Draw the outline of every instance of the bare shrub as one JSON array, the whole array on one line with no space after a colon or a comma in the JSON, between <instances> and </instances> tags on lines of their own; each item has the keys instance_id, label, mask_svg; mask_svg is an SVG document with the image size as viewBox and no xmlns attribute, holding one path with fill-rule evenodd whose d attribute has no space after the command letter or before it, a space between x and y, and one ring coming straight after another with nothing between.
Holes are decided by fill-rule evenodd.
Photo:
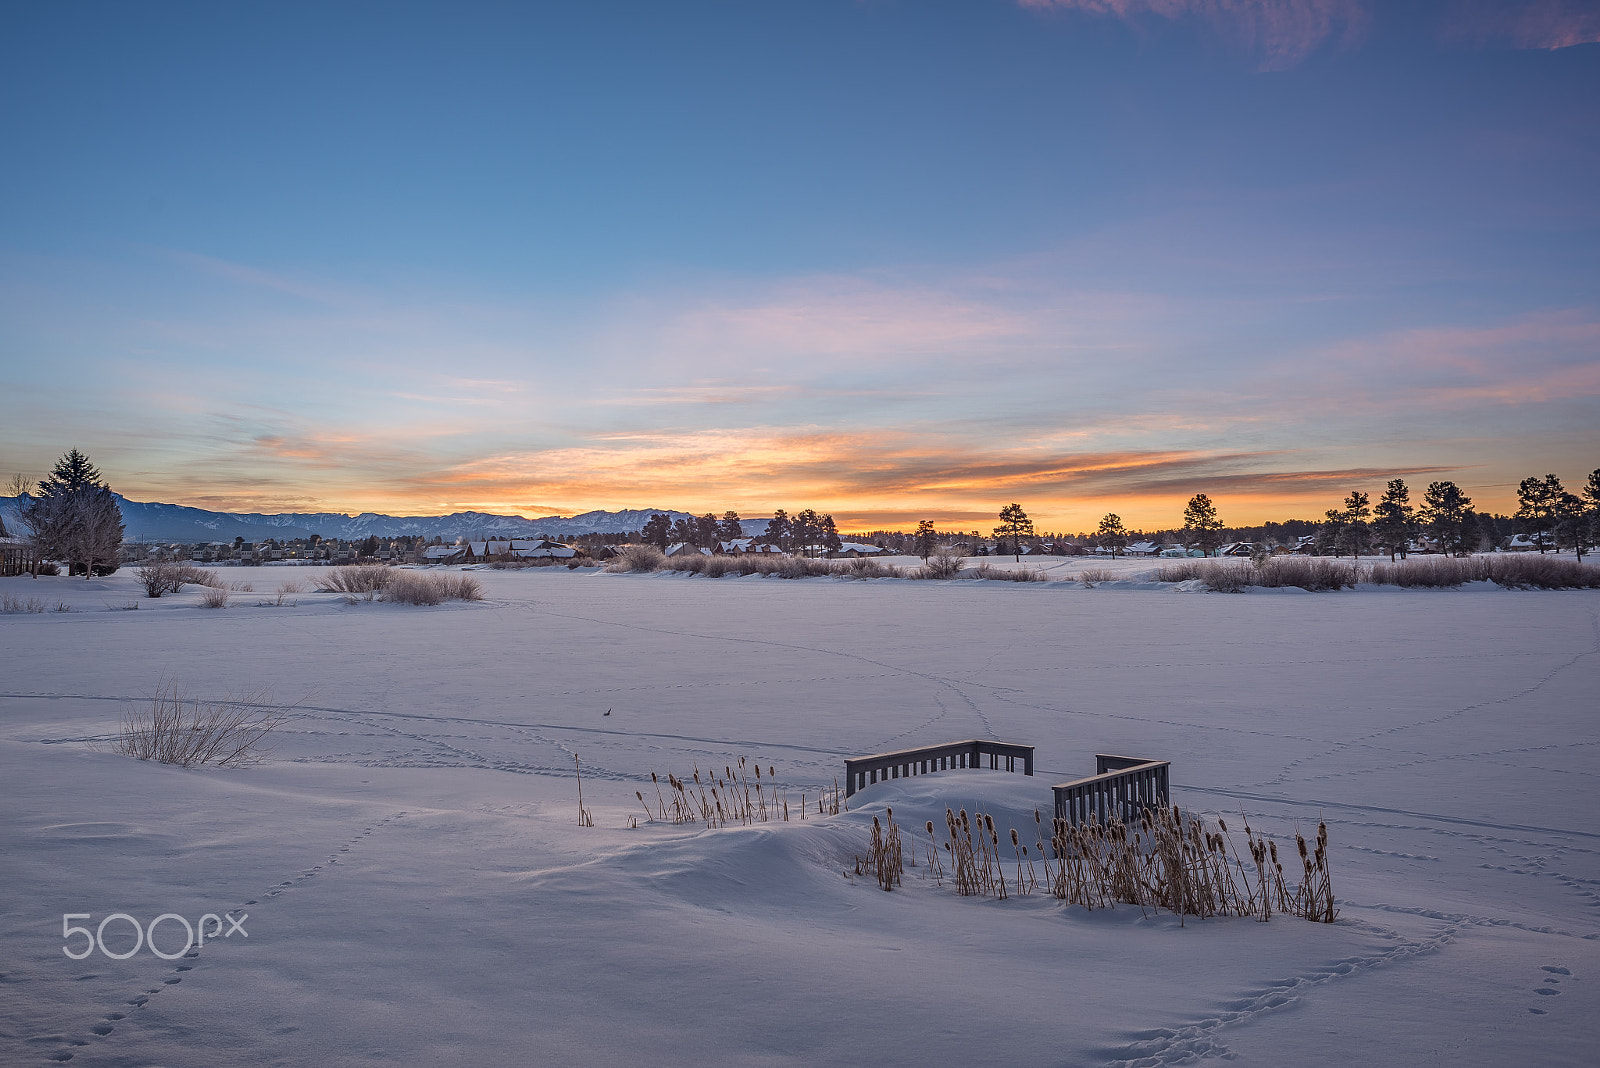
<instances>
[{"instance_id":1,"label":"bare shrub","mask_svg":"<svg viewBox=\"0 0 1600 1068\"><path fill-rule=\"evenodd\" d=\"M385 589L395 572L386 566L363 565L344 565L328 569L318 582L316 588L318 592L326 592L367 595L367 600Z\"/></svg>"},{"instance_id":2,"label":"bare shrub","mask_svg":"<svg viewBox=\"0 0 1600 1068\"><path fill-rule=\"evenodd\" d=\"M719 578L730 573L738 573L737 563L731 557L720 555L705 558L703 573L709 578Z\"/></svg>"},{"instance_id":3,"label":"bare shrub","mask_svg":"<svg viewBox=\"0 0 1600 1068\"><path fill-rule=\"evenodd\" d=\"M173 581L176 569L175 565L156 563L149 563L138 568L135 573L149 598L158 598L169 592L174 592Z\"/></svg>"},{"instance_id":4,"label":"bare shrub","mask_svg":"<svg viewBox=\"0 0 1600 1068\"><path fill-rule=\"evenodd\" d=\"M1075 576L1076 580L1090 587L1097 584L1113 580L1113 573L1109 570L1101 568L1090 568L1082 571Z\"/></svg>"},{"instance_id":5,"label":"bare shrub","mask_svg":"<svg viewBox=\"0 0 1600 1068\"><path fill-rule=\"evenodd\" d=\"M207 587L200 596L200 608L217 609L228 607L231 592L223 588Z\"/></svg>"},{"instance_id":6,"label":"bare shrub","mask_svg":"<svg viewBox=\"0 0 1600 1068\"><path fill-rule=\"evenodd\" d=\"M1177 563L1163 565L1158 568L1156 574L1156 581L1164 583L1176 583L1204 578L1208 567L1194 560L1185 560Z\"/></svg>"},{"instance_id":7,"label":"bare shrub","mask_svg":"<svg viewBox=\"0 0 1600 1068\"><path fill-rule=\"evenodd\" d=\"M0 614L26 614L43 613L46 609L46 604L43 600L36 597L22 598L8 592L0 593Z\"/></svg>"},{"instance_id":8,"label":"bare shrub","mask_svg":"<svg viewBox=\"0 0 1600 1068\"><path fill-rule=\"evenodd\" d=\"M287 719L291 709L271 701L266 692L209 702L187 695L176 682L163 682L144 707L125 716L112 750L123 755L185 767L204 765L235 767L258 763L270 753L267 736Z\"/></svg>"},{"instance_id":9,"label":"bare shrub","mask_svg":"<svg viewBox=\"0 0 1600 1068\"><path fill-rule=\"evenodd\" d=\"M1206 569L1201 577L1207 588L1214 592L1238 593L1255 583L1257 575L1255 567L1247 563L1230 563L1218 563Z\"/></svg>"},{"instance_id":10,"label":"bare shrub","mask_svg":"<svg viewBox=\"0 0 1600 1068\"><path fill-rule=\"evenodd\" d=\"M1355 563L1336 559L1281 556L1272 559L1255 569L1254 585L1271 588L1296 587L1315 592L1334 590L1355 586L1362 576L1362 569Z\"/></svg>"},{"instance_id":11,"label":"bare shrub","mask_svg":"<svg viewBox=\"0 0 1600 1068\"><path fill-rule=\"evenodd\" d=\"M253 592L253 586L249 581L239 580L231 583L228 588L235 592Z\"/></svg>"},{"instance_id":12,"label":"bare shrub","mask_svg":"<svg viewBox=\"0 0 1600 1068\"><path fill-rule=\"evenodd\" d=\"M964 557L946 548L941 548L929 555L919 577L940 580L954 579L958 576L965 562Z\"/></svg>"},{"instance_id":13,"label":"bare shrub","mask_svg":"<svg viewBox=\"0 0 1600 1068\"><path fill-rule=\"evenodd\" d=\"M1471 558L1463 562L1475 567L1477 573L1474 577L1490 579L1499 585L1511 588L1567 589L1572 588L1600 588L1600 568L1572 560L1532 553L1526 554L1498 554Z\"/></svg>"},{"instance_id":14,"label":"bare shrub","mask_svg":"<svg viewBox=\"0 0 1600 1068\"><path fill-rule=\"evenodd\" d=\"M58 576L60 573L60 568L58 564L52 561L43 561L36 566L36 575L41 576Z\"/></svg>"},{"instance_id":15,"label":"bare shrub","mask_svg":"<svg viewBox=\"0 0 1600 1068\"><path fill-rule=\"evenodd\" d=\"M664 554L657 546L640 544L629 544L621 547L616 555L606 565L606 570L613 573L630 572L652 572L661 570L668 564Z\"/></svg>"},{"instance_id":16,"label":"bare shrub","mask_svg":"<svg viewBox=\"0 0 1600 1068\"><path fill-rule=\"evenodd\" d=\"M981 563L976 570L976 577L980 579L1019 582L1042 582L1047 581L1047 576L1043 572L1030 568L1022 568L1010 569L994 567L986 563Z\"/></svg>"}]
</instances>

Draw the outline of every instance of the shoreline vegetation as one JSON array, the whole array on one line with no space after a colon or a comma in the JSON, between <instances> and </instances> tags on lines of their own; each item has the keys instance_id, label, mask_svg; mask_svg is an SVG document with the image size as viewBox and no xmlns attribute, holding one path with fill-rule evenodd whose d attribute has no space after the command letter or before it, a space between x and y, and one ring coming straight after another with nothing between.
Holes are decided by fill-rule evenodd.
<instances>
[{"instance_id":1,"label":"shoreline vegetation","mask_svg":"<svg viewBox=\"0 0 1600 1068\"><path fill-rule=\"evenodd\" d=\"M603 568L610 573L676 572L713 578L759 575L789 579L828 577L847 579L982 580L1033 583L1075 583L1088 588L1117 581L1176 585L1192 582L1211 592L1241 592L1247 588L1297 588L1317 593L1368 585L1408 588L1455 588L1471 582L1488 581L1507 589L1600 589L1600 567L1554 556L1523 554L1491 554L1457 558L1437 556L1365 564L1337 558L1275 557L1258 562L1244 559L1186 559L1162 563L1145 572L1115 572L1102 567L1087 567L1059 577L1033 567L1001 568L982 560L970 567L968 559L937 553L924 566L900 566L869 558L834 560L787 556L666 556L652 546L628 545Z\"/></svg>"}]
</instances>

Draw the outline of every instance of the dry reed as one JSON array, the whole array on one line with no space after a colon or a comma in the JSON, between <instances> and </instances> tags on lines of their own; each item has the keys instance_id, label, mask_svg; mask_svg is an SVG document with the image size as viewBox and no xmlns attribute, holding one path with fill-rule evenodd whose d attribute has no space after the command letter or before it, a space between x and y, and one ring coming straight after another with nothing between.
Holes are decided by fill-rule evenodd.
<instances>
[{"instance_id":1,"label":"dry reed","mask_svg":"<svg viewBox=\"0 0 1600 1068\"><path fill-rule=\"evenodd\" d=\"M9 592L0 592L0 614L32 614L45 612L47 606L45 601L37 597L24 598Z\"/></svg>"},{"instance_id":2,"label":"dry reed","mask_svg":"<svg viewBox=\"0 0 1600 1068\"><path fill-rule=\"evenodd\" d=\"M1276 843L1244 825L1250 864L1243 862L1222 819L1214 832L1202 818L1165 805L1146 810L1136 824L1053 821L1048 847L1041 813L1036 811L1032 848L1013 827L1010 831L1011 857L1003 856L1002 839L990 814L946 811L946 840L939 844L932 820L925 825L933 855L929 873L942 887L946 868L956 893L962 896L1030 895L1042 887L1058 900L1092 909L1122 903L1185 916L1252 916L1265 921L1275 912L1330 923L1339 915L1331 887L1326 825L1319 823L1313 845L1296 831L1295 842L1302 866L1297 883L1286 877Z\"/></svg>"},{"instance_id":3,"label":"dry reed","mask_svg":"<svg viewBox=\"0 0 1600 1068\"><path fill-rule=\"evenodd\" d=\"M718 774L714 768L703 773L696 763L688 779L667 773L663 792L663 779L653 770L650 775L657 804L653 808L640 789L635 794L649 821L675 824L704 823L707 828L723 827L731 823L788 822L794 818L805 819L812 810L818 815L837 815L845 805L837 781L813 800L803 793L797 805L791 807L788 789L775 784L776 766L768 765L764 776L761 765L742 757Z\"/></svg>"}]
</instances>

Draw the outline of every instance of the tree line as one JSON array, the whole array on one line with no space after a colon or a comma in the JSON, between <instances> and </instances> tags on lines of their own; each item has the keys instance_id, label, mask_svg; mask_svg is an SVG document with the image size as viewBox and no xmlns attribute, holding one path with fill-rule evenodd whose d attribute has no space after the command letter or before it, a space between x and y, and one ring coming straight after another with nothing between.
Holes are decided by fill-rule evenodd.
<instances>
[{"instance_id":1,"label":"tree line","mask_svg":"<svg viewBox=\"0 0 1600 1068\"><path fill-rule=\"evenodd\" d=\"M724 543L744 538L741 518L736 511L729 510L719 518L712 513L673 520L666 514L653 513L641 532L641 540L664 550L675 543L684 543L699 548L717 552ZM764 531L751 539L754 544L769 545L781 551L808 554L838 550L842 545L834 517L808 508L791 515L780 507L768 521Z\"/></svg>"}]
</instances>

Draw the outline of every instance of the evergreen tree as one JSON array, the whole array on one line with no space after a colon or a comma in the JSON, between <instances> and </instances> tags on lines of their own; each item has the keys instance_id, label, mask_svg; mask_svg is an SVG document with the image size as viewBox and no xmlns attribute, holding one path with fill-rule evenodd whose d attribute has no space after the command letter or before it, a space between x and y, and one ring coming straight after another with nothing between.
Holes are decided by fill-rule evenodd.
<instances>
[{"instance_id":1,"label":"evergreen tree","mask_svg":"<svg viewBox=\"0 0 1600 1068\"><path fill-rule=\"evenodd\" d=\"M28 530L39 557L52 556L67 560L70 574L83 573L87 577L114 572L124 530L118 503L110 488L102 483L100 471L79 451L73 448L57 462L50 475L40 481L37 492L25 498L17 516Z\"/></svg>"},{"instance_id":2,"label":"evergreen tree","mask_svg":"<svg viewBox=\"0 0 1600 1068\"><path fill-rule=\"evenodd\" d=\"M379 549L379 540L375 534L369 534L361 543L358 551L358 555L363 558L370 558L376 555Z\"/></svg>"},{"instance_id":3,"label":"evergreen tree","mask_svg":"<svg viewBox=\"0 0 1600 1068\"><path fill-rule=\"evenodd\" d=\"M1581 562L1591 534L1591 520L1583 499L1564 490L1554 505L1554 522L1553 533L1557 549L1573 549Z\"/></svg>"},{"instance_id":4,"label":"evergreen tree","mask_svg":"<svg viewBox=\"0 0 1600 1068\"><path fill-rule=\"evenodd\" d=\"M824 514L821 518L819 529L821 543L824 549L830 553L839 551L842 547L842 542L837 530L834 518L831 514Z\"/></svg>"},{"instance_id":5,"label":"evergreen tree","mask_svg":"<svg viewBox=\"0 0 1600 1068\"><path fill-rule=\"evenodd\" d=\"M654 545L664 551L671 543L672 524L668 515L660 513L653 513L641 531L641 539L643 543Z\"/></svg>"},{"instance_id":6,"label":"evergreen tree","mask_svg":"<svg viewBox=\"0 0 1600 1068\"><path fill-rule=\"evenodd\" d=\"M815 510L807 508L796 513L791 521L791 539L794 548L804 555L809 555L816 550L822 539L822 526L821 517Z\"/></svg>"},{"instance_id":7,"label":"evergreen tree","mask_svg":"<svg viewBox=\"0 0 1600 1068\"><path fill-rule=\"evenodd\" d=\"M1362 551L1370 549L1371 538L1369 520L1372 513L1367 493L1358 490L1352 492L1344 502L1343 524L1338 534L1336 543L1339 549L1348 549L1354 558L1358 559Z\"/></svg>"},{"instance_id":8,"label":"evergreen tree","mask_svg":"<svg viewBox=\"0 0 1600 1068\"><path fill-rule=\"evenodd\" d=\"M1198 547L1209 556L1221 545L1223 524L1217 515L1216 508L1208 496L1204 493L1195 495L1188 503L1183 514L1184 523L1183 534L1185 548Z\"/></svg>"},{"instance_id":9,"label":"evergreen tree","mask_svg":"<svg viewBox=\"0 0 1600 1068\"><path fill-rule=\"evenodd\" d=\"M1316 532L1314 543L1315 550L1318 555L1339 555L1342 542L1341 536L1346 520L1343 509L1330 509L1325 512L1325 519Z\"/></svg>"},{"instance_id":10,"label":"evergreen tree","mask_svg":"<svg viewBox=\"0 0 1600 1068\"><path fill-rule=\"evenodd\" d=\"M1031 537L1034 533L1032 522L1020 504L1013 503L1003 507L999 514L1001 522L993 531L998 543L997 548L1003 550L1003 541L1007 538L1011 539L1015 559L1020 562L1020 539L1025 536Z\"/></svg>"},{"instance_id":11,"label":"evergreen tree","mask_svg":"<svg viewBox=\"0 0 1600 1068\"><path fill-rule=\"evenodd\" d=\"M1459 555L1464 541L1463 520L1472 502L1453 481L1437 481L1430 484L1425 492L1419 518L1438 542L1440 551Z\"/></svg>"},{"instance_id":12,"label":"evergreen tree","mask_svg":"<svg viewBox=\"0 0 1600 1068\"><path fill-rule=\"evenodd\" d=\"M729 510L724 513L718 527L718 535L722 541L732 541L743 537L742 527L739 514L735 511Z\"/></svg>"},{"instance_id":13,"label":"evergreen tree","mask_svg":"<svg viewBox=\"0 0 1600 1068\"><path fill-rule=\"evenodd\" d=\"M1397 478L1388 482L1383 496L1374 509L1372 532L1379 546L1389 552L1392 562L1398 552L1401 556L1405 555L1414 532L1413 509L1409 502L1409 489L1402 479Z\"/></svg>"},{"instance_id":14,"label":"evergreen tree","mask_svg":"<svg viewBox=\"0 0 1600 1068\"><path fill-rule=\"evenodd\" d=\"M782 508L775 510L772 518L768 522L763 538L764 542L784 551L790 547L792 534L792 523L786 511Z\"/></svg>"},{"instance_id":15,"label":"evergreen tree","mask_svg":"<svg viewBox=\"0 0 1600 1068\"><path fill-rule=\"evenodd\" d=\"M1518 490L1519 509L1514 517L1523 524L1524 530L1536 544L1542 554L1550 540L1557 522L1557 510L1563 496L1566 492L1556 475L1552 474L1543 479L1532 477L1521 480Z\"/></svg>"},{"instance_id":16,"label":"evergreen tree","mask_svg":"<svg viewBox=\"0 0 1600 1068\"><path fill-rule=\"evenodd\" d=\"M1128 542L1128 534L1119 516L1113 513L1105 515L1100 522L1096 535L1096 539L1101 547L1110 548L1115 559L1119 554L1119 550L1125 548Z\"/></svg>"},{"instance_id":17,"label":"evergreen tree","mask_svg":"<svg viewBox=\"0 0 1600 1068\"><path fill-rule=\"evenodd\" d=\"M926 562L936 547L936 535L933 520L920 520L916 534L914 551Z\"/></svg>"},{"instance_id":18,"label":"evergreen tree","mask_svg":"<svg viewBox=\"0 0 1600 1068\"><path fill-rule=\"evenodd\" d=\"M699 547L717 550L719 546L720 523L713 514L709 512L693 521L694 531L694 537L690 540Z\"/></svg>"}]
</instances>

